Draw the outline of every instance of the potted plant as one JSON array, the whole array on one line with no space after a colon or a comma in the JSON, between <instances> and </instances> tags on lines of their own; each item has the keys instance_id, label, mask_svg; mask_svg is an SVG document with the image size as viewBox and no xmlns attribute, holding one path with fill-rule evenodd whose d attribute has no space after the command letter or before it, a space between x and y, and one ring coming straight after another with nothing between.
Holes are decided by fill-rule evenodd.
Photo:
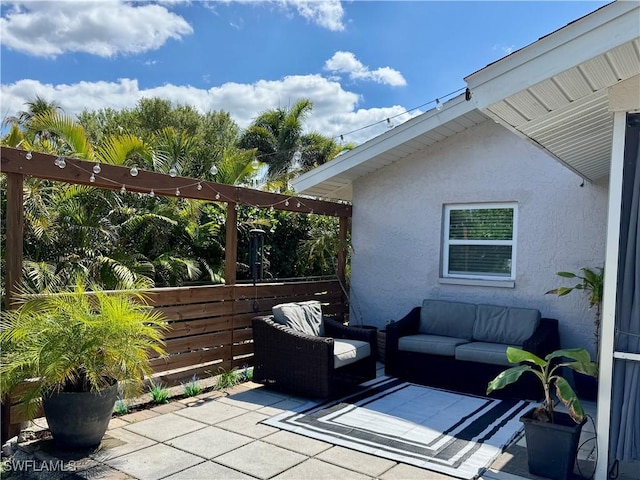
<instances>
[{"instance_id":1,"label":"potted plant","mask_svg":"<svg viewBox=\"0 0 640 480\"><path fill-rule=\"evenodd\" d=\"M558 276L570 279L577 279L578 283L571 287L562 286L544 293L547 294L555 294L559 296L565 296L575 290L584 291L587 295L590 309L594 308L594 346L596 362L599 363L601 308L603 296L604 282L604 268L598 268L594 269L586 268L581 268L579 274L563 271L557 273ZM579 376L575 378L575 386L581 396L590 400L594 400L597 396L597 382L594 378Z\"/></svg>"},{"instance_id":2,"label":"potted plant","mask_svg":"<svg viewBox=\"0 0 640 480\"><path fill-rule=\"evenodd\" d=\"M74 288L60 292L23 295L18 309L2 312L0 383L0 396L15 395L29 418L33 418L41 399L49 427L56 443L64 447L85 448L98 446L105 432L112 414L119 387L125 396L141 392L144 377L151 373L148 357L151 351L163 356L162 331L166 328L161 314L147 305L143 293L139 291L102 291L97 288L88 293L79 281Z\"/></svg>"},{"instance_id":3,"label":"potted plant","mask_svg":"<svg viewBox=\"0 0 640 480\"><path fill-rule=\"evenodd\" d=\"M533 474L559 480L568 479L572 473L582 426L586 420L581 403L568 381L559 374L558 369L567 368L579 373L593 377L597 376L597 366L586 349L580 348L557 350L549 354L543 359L530 352L518 348L507 347L508 362L520 364L502 372L488 384L487 394L516 382L523 373L530 372L540 380L544 393L544 401L542 405L532 409L520 418L524 425L528 456L529 471ZM555 389L555 395L566 407L567 413L555 411L551 391Z\"/></svg>"}]
</instances>

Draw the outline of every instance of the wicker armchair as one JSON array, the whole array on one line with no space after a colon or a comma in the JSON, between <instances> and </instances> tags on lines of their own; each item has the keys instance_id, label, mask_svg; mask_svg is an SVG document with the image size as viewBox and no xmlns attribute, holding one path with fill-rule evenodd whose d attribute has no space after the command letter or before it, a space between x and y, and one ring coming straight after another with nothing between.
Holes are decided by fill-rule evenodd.
<instances>
[{"instance_id":1,"label":"wicker armchair","mask_svg":"<svg viewBox=\"0 0 640 480\"><path fill-rule=\"evenodd\" d=\"M323 318L325 336L315 336L303 333L275 322L272 315L252 318L254 345L254 364L253 381L311 397L326 397L338 395L376 376L375 350L376 346L376 330L345 326L339 322L328 318ZM367 357L336 369L334 366L334 338L365 341L369 343L371 354Z\"/></svg>"}]
</instances>

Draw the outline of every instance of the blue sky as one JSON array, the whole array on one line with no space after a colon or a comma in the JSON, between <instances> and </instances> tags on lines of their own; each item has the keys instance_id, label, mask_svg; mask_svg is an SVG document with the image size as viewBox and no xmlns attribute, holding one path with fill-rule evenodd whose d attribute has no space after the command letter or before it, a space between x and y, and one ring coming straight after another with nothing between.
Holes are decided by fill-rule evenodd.
<instances>
[{"instance_id":1,"label":"blue sky","mask_svg":"<svg viewBox=\"0 0 640 480\"><path fill-rule=\"evenodd\" d=\"M609 2L588 1L504 2L473 2L299 1L188 1L124 2L119 0L14 2L2 0L0 24L1 58L1 92L0 115L4 118L24 109L24 103L38 95L58 102L66 113L73 116L85 109L133 107L141 97L159 96L180 104L191 104L200 111L225 110L244 128L263 110L288 106L301 97L311 98L315 107L307 122L308 129L336 137L380 121L384 123L346 135L344 140L359 143L385 131L388 116L397 124L434 106L433 101L465 86L464 77Z\"/></svg>"}]
</instances>

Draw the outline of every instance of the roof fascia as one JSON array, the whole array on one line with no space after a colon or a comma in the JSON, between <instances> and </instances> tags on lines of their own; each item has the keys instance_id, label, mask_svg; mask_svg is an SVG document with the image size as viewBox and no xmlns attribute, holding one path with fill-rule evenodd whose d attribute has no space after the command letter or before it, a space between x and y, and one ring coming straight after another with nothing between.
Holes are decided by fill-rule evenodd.
<instances>
[{"instance_id":1,"label":"roof fascia","mask_svg":"<svg viewBox=\"0 0 640 480\"><path fill-rule=\"evenodd\" d=\"M462 94L444 103L442 110L432 109L382 134L314 169L292 180L292 184L296 192L302 192L337 175L341 174L371 159L444 124L476 109L473 103L464 99L466 95Z\"/></svg>"},{"instance_id":2,"label":"roof fascia","mask_svg":"<svg viewBox=\"0 0 640 480\"><path fill-rule=\"evenodd\" d=\"M477 108L482 110L490 105L551 77L589 60L614 48L637 38L640 30L640 3L633 1L616 1L576 21L516 52L470 75L465 78Z\"/></svg>"}]
</instances>

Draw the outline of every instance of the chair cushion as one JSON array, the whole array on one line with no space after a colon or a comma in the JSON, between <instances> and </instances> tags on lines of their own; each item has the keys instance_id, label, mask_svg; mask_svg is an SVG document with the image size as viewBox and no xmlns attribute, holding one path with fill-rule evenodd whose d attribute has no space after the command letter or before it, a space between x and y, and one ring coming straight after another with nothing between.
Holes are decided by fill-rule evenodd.
<instances>
[{"instance_id":1,"label":"chair cushion","mask_svg":"<svg viewBox=\"0 0 640 480\"><path fill-rule=\"evenodd\" d=\"M400 337L398 343L398 350L445 356L454 356L456 346L466 343L468 343L468 339L435 335L419 334Z\"/></svg>"},{"instance_id":2,"label":"chair cushion","mask_svg":"<svg viewBox=\"0 0 640 480\"><path fill-rule=\"evenodd\" d=\"M456 360L470 361L474 362L508 366L515 366L507 360L506 351L507 347L516 345L510 345L497 343L483 342L470 342L456 347L455 352L455 356Z\"/></svg>"},{"instance_id":3,"label":"chair cushion","mask_svg":"<svg viewBox=\"0 0 640 480\"><path fill-rule=\"evenodd\" d=\"M338 368L358 361L371 355L371 348L369 343L364 341L344 339L334 339L334 368Z\"/></svg>"},{"instance_id":4,"label":"chair cushion","mask_svg":"<svg viewBox=\"0 0 640 480\"><path fill-rule=\"evenodd\" d=\"M424 300L422 306L420 314L419 333L426 334L462 338L469 340L473 340L473 331L476 314L477 305L467 303L450 301L434 300Z\"/></svg>"},{"instance_id":5,"label":"chair cushion","mask_svg":"<svg viewBox=\"0 0 640 480\"><path fill-rule=\"evenodd\" d=\"M322 313L320 301L306 301L308 302L287 303L274 306L272 310L275 322L289 327L297 331L316 336L324 336L324 327L322 319Z\"/></svg>"},{"instance_id":6,"label":"chair cushion","mask_svg":"<svg viewBox=\"0 0 640 480\"><path fill-rule=\"evenodd\" d=\"M539 311L535 309L519 308L487 305L478 305L475 324L473 330L473 339L482 342L488 342L501 344L521 345L535 332L539 325L541 315Z\"/></svg>"}]
</instances>

